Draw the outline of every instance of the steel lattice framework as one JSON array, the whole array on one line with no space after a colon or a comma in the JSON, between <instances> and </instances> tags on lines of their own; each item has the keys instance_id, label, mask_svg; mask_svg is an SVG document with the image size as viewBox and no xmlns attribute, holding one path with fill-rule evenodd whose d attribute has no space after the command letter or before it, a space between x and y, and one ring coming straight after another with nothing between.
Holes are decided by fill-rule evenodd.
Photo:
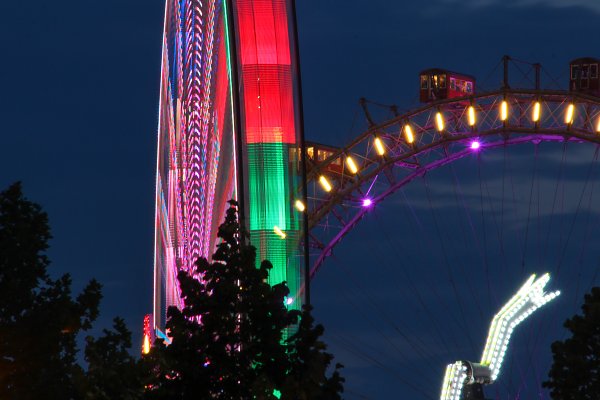
<instances>
[{"instance_id":1,"label":"steel lattice framework","mask_svg":"<svg viewBox=\"0 0 600 400\"><path fill-rule=\"evenodd\" d=\"M563 91L502 89L497 91L462 98L437 101L378 124L374 124L344 148L340 149L323 161L312 165L308 172L308 195L309 243L311 250L311 277L315 274L327 257L331 255L334 248L361 220L374 204L380 202L403 186L431 170L483 149L529 142L554 141L568 141L600 143L600 98L584 94Z\"/></svg>"}]
</instances>

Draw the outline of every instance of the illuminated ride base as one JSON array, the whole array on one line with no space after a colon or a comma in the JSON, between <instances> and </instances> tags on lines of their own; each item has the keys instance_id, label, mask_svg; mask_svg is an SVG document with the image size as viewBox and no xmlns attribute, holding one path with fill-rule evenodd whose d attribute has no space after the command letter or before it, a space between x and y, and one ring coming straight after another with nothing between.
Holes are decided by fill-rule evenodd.
<instances>
[{"instance_id":1,"label":"illuminated ride base","mask_svg":"<svg viewBox=\"0 0 600 400\"><path fill-rule=\"evenodd\" d=\"M303 201L301 156L302 134L294 6L291 0L166 0L165 10L159 114L156 189L153 333L168 340L164 332L167 307L183 305L176 276L179 270L190 270L199 257L211 257L217 243L217 230L224 218L228 200L236 199L240 205L240 217L249 232L251 243L257 247L257 263L268 258L274 265L269 278L272 284L286 281L294 296L287 299L288 308L301 308L304 271L300 241L304 231L302 214L294 208L294 201Z\"/></svg>"},{"instance_id":2,"label":"illuminated ride base","mask_svg":"<svg viewBox=\"0 0 600 400\"><path fill-rule=\"evenodd\" d=\"M550 278L548 273L537 279L534 273L519 290L501 309L492 320L483 354L480 363L475 363L468 361L458 361L447 366L441 392L440 400L484 400L483 385L490 384L497 380L511 336L515 328L535 311L559 295L559 291L545 293L544 289Z\"/></svg>"}]
</instances>

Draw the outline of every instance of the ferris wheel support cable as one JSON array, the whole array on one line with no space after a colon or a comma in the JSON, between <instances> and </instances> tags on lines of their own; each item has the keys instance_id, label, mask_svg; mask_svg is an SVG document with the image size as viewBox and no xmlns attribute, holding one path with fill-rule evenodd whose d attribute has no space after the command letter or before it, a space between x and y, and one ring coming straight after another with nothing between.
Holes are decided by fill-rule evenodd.
<instances>
[{"instance_id":1,"label":"ferris wheel support cable","mask_svg":"<svg viewBox=\"0 0 600 400\"><path fill-rule=\"evenodd\" d=\"M421 394L427 398L433 400L437 400L432 396L426 392L421 389L421 386L413 384L410 380L408 380L401 374L393 369L389 367L365 353L359 350L354 348L355 355L357 355L366 360L371 362L385 372L393 376L406 386L410 388L416 392ZM350 349L351 345L347 347Z\"/></svg>"},{"instance_id":2,"label":"ferris wheel support cable","mask_svg":"<svg viewBox=\"0 0 600 400\"><path fill-rule=\"evenodd\" d=\"M464 329L465 333L474 353L477 352L474 341L470 333L470 328L468 324L461 299L453 276L448 257L445 244L441 234L436 214L432 204L429 186L428 182L425 176L423 176L422 180L424 184L430 211L433 217L434 225L442 252L443 260L456 300L463 323L462 329Z\"/></svg>"},{"instance_id":3,"label":"ferris wheel support cable","mask_svg":"<svg viewBox=\"0 0 600 400\"><path fill-rule=\"evenodd\" d=\"M563 178L564 174L564 168L566 160L566 149L568 142L563 143L563 149L559 169L558 178L553 197L552 208L550 213L550 217L549 226L547 231L545 243L544 248L544 254L548 255L549 251L550 235L552 231L552 226L553 220L555 213L555 209L557 202L560 184Z\"/></svg>"},{"instance_id":4,"label":"ferris wheel support cable","mask_svg":"<svg viewBox=\"0 0 600 400\"><path fill-rule=\"evenodd\" d=\"M526 222L526 226L523 243L522 249L521 268L521 273L524 274L525 270L525 265L527 250L529 232L529 228L531 216L531 209L534 190L535 185L534 184L537 173L538 161L538 145L535 145L534 149L534 167L532 173L529 198L528 205L528 212Z\"/></svg>"},{"instance_id":5,"label":"ferris wheel support cable","mask_svg":"<svg viewBox=\"0 0 600 400\"><path fill-rule=\"evenodd\" d=\"M536 387L541 389L539 368L537 364L533 362L535 354L539 343L540 333L547 330L542 328L543 324L546 319L546 314L543 314L542 320L538 325L537 335L531 327L528 331L529 335L526 347L527 355L527 363L525 366L525 371L531 370L535 379ZM542 265L541 261L540 218L540 188L538 176L538 156L539 144L536 144L534 150L535 154L534 159L534 171L531 177L531 193L530 193L527 229L529 229L529 219L531 212L531 199L533 195L533 188L537 186L537 221L538 233L537 237L538 247L538 258L539 262L538 267ZM516 394L518 399L520 394L527 382L527 378L524 373L521 364L516 364L522 379ZM524 251L522 264L524 269L525 249ZM514 357L514 354L511 354L511 361ZM533 346L531 343L533 340Z\"/></svg>"},{"instance_id":6,"label":"ferris wheel support cable","mask_svg":"<svg viewBox=\"0 0 600 400\"><path fill-rule=\"evenodd\" d=\"M390 239L385 230L383 222L378 225L380 234L383 233L386 238L388 244L392 250L397 255L396 259L400 266L400 268L404 273L405 277L414 296L421 300L421 304L424 305L421 295L412 282L406 270L404 263L402 262L403 258L398 252L397 246L401 246L400 242L393 246ZM375 254L381 265L386 266L389 270L389 276L395 276L394 270L389 266L387 260L381 257L381 252L376 251L374 245L370 245L371 254ZM426 354L428 358L435 358L436 356L424 350L429 347L420 337L420 335L416 335L411 332L408 333L408 337L415 337L421 347L422 351ZM433 324L434 328L441 338L444 338L429 310L425 308L426 312L430 318L429 324ZM449 352L449 346L442 340L442 344ZM395 280L396 287L399 292L402 292L402 290ZM377 219L377 213L372 213L375 214Z\"/></svg>"},{"instance_id":7,"label":"ferris wheel support cable","mask_svg":"<svg viewBox=\"0 0 600 400\"><path fill-rule=\"evenodd\" d=\"M383 221L380 220L377 213L373 213L379 222L378 226L386 239L389 246L396 255L396 259L399 261L400 269L404 274L404 278L408 284L410 290L417 300L427 316L435 331L439 338L440 342L447 352L451 354L450 347L446 342L439 326L430 309L425 302L421 294L417 289L404 264L402 261L404 257L399 253L408 254L408 252L398 252L398 246L401 246L401 242L393 245L388 233L385 229ZM446 304L440 300L439 295L436 290L432 290L432 291L438 300L438 304ZM453 335L449 335L446 331L446 335L451 336L454 343L454 348L458 348L458 344Z\"/></svg>"},{"instance_id":8,"label":"ferris wheel support cable","mask_svg":"<svg viewBox=\"0 0 600 400\"><path fill-rule=\"evenodd\" d=\"M488 75L482 80L480 84L478 80L478 88L488 91L486 88L486 84L490 81L491 76L495 74L498 68L503 62L503 58L501 58Z\"/></svg>"},{"instance_id":9,"label":"ferris wheel support cable","mask_svg":"<svg viewBox=\"0 0 600 400\"><path fill-rule=\"evenodd\" d=\"M585 191L589 182L595 162L598 158L600 147L597 146L595 152L593 161L588 170L588 171L584 188L578 202L568 234L566 241L558 261L558 264L556 268L556 273L557 277L559 277L562 264L566 255L567 247L572 235L577 217L578 217Z\"/></svg>"},{"instance_id":10,"label":"ferris wheel support cable","mask_svg":"<svg viewBox=\"0 0 600 400\"><path fill-rule=\"evenodd\" d=\"M537 387L541 389L540 380L541 382L539 369L534 361L534 353L536 355L542 334L548 330L548 325L553 326L559 325L559 313L545 319L537 326L537 330L536 334L534 326L529 327L530 335L529 340L526 346L528 358L525 370L533 369L536 380ZM590 180L592 170L596 163L597 163L600 147L596 145L596 149L587 174L585 183L579 200L578 209L586 192L586 188ZM566 288L565 292L570 292L570 288L575 283L571 280L569 283L569 287ZM579 286L581 277L579 274L575 285ZM521 383L521 389L525 384L524 378ZM565 243L565 248L569 244ZM533 345L531 345L530 341L533 341ZM573 222L576 218L576 215L573 220ZM576 214L579 212L577 209Z\"/></svg>"},{"instance_id":11,"label":"ferris wheel support cable","mask_svg":"<svg viewBox=\"0 0 600 400\"><path fill-rule=\"evenodd\" d=\"M461 209L462 208L470 225L477 252L481 254L479 247L479 242L473 226L470 224L471 218L469 213L464 203L464 198L461 207L461 203L459 200L458 190L460 190L460 184L458 183L458 179L454 171L454 166L450 163L450 169L453 175L454 184L452 186L455 201L457 209ZM466 262L458 264L462 269L462 275L471 293L475 295L477 292L474 285L472 284L465 266ZM463 219L459 218L459 224L465 243L465 247L468 243L467 237L463 223ZM475 302L481 318L483 321L483 311L480 300ZM474 262L477 262L476 257Z\"/></svg>"},{"instance_id":12,"label":"ferris wheel support cable","mask_svg":"<svg viewBox=\"0 0 600 400\"><path fill-rule=\"evenodd\" d=\"M502 179L501 202L500 232L499 234L500 250L503 260L503 267L504 273L508 273L508 268L506 256L504 249L504 218L505 192L506 170L506 162L507 146L503 146L503 158Z\"/></svg>"},{"instance_id":13,"label":"ferris wheel support cable","mask_svg":"<svg viewBox=\"0 0 600 400\"><path fill-rule=\"evenodd\" d=\"M578 270L577 279L577 284L574 299L575 303L574 306L575 309L580 300L579 299L581 278L583 270L584 259L592 229L591 218L586 218L584 233L584 236L582 242L581 251L579 252L578 261L579 266ZM596 173L597 169L595 168L591 178L591 187L589 192L588 201L587 214L590 215L592 211L592 201L595 185L597 175ZM596 163L598 158L596 151L596 156L593 163ZM596 150L598 150L598 145ZM588 289L586 292L590 290Z\"/></svg>"},{"instance_id":14,"label":"ferris wheel support cable","mask_svg":"<svg viewBox=\"0 0 600 400\"><path fill-rule=\"evenodd\" d=\"M528 351L528 369L530 365L535 371L535 366L533 362L534 354L537 350L543 332L547 332L550 326L554 326L557 324L558 314L546 319L545 315L537 326L537 330L533 337L530 336L530 341L533 340L533 347L529 344L527 347ZM554 215L555 207L559 192L561 193L560 208L560 214L564 215L564 169L566 161L566 157L567 143L564 143L562 151L561 164L554 197L551 216L551 222ZM538 383L539 388L539 373L536 369L536 376ZM562 234L562 220L559 230ZM551 230L551 225L548 229L548 237ZM533 332L534 328L530 328L530 332ZM562 186L562 192L559 191ZM569 290L567 287L566 289L567 293Z\"/></svg>"},{"instance_id":15,"label":"ferris wheel support cable","mask_svg":"<svg viewBox=\"0 0 600 400\"><path fill-rule=\"evenodd\" d=\"M477 160L478 175L480 196L480 206L482 230L483 242L483 249L484 257L486 261L485 264L486 268L485 269L486 285L489 305L490 309L493 309L492 304L492 291L490 277L490 271L488 267L487 257L488 253L487 248L487 231L485 222L484 211L483 193L481 171L481 159L479 156Z\"/></svg>"},{"instance_id":16,"label":"ferris wheel support cable","mask_svg":"<svg viewBox=\"0 0 600 400\"><path fill-rule=\"evenodd\" d=\"M554 84L556 89L560 89L561 88L561 84L559 82L555 77L551 75L547 69L542 66L541 70L545 73L548 78L550 78L551 82Z\"/></svg>"},{"instance_id":17,"label":"ferris wheel support cable","mask_svg":"<svg viewBox=\"0 0 600 400\"><path fill-rule=\"evenodd\" d=\"M458 177L455 171L453 164L450 164L450 169L452 173L454 183L453 188L454 196L457 208L463 210L473 238L477 252L482 259L486 272L488 269L488 264L486 259L483 255L479 241L478 236L475 231L470 214L465 203L464 198ZM469 274L465 270L464 277L465 281L469 287L469 290L474 294L478 293L469 278ZM461 218L459 223L465 242L465 248L467 247L468 241L465 229L462 224L462 220ZM476 301L476 306L483 321L484 315L480 300ZM459 192L460 194L460 200L459 197Z\"/></svg>"},{"instance_id":18,"label":"ferris wheel support cable","mask_svg":"<svg viewBox=\"0 0 600 400\"><path fill-rule=\"evenodd\" d=\"M392 319L379 307L376 301L369 296L366 290L359 284L357 279L351 274L349 270L342 268L337 264L335 265L342 270L349 280L354 284L361 294L367 301L373 310L380 314L384 322L388 323L392 328L402 336L413 349L416 352L420 352L423 357L433 358L433 356L414 343L410 339L410 335L408 335L394 323ZM403 353L386 335L379 331L382 336L394 349L400 353L402 357L406 357ZM355 309L360 310L360 309L353 300L347 299L353 305ZM371 324L371 325L377 329L373 321L365 317L365 315L361 313ZM423 347L426 348L428 347L422 342ZM378 256L379 252L373 252Z\"/></svg>"},{"instance_id":19,"label":"ferris wheel support cable","mask_svg":"<svg viewBox=\"0 0 600 400\"><path fill-rule=\"evenodd\" d=\"M493 226L489 228L495 233L501 245L501 255L503 258L505 267L507 263L504 249L502 232L503 230L503 222L499 225L496 215L497 213L494 206L491 193L488 185L481 172L481 164L479 161L478 166L478 174L480 185L480 196L481 216L484 234L487 239L487 232L488 228L485 227L485 221L486 219L484 210L485 208L484 197L486 198L490 213ZM490 299L490 304L493 304L491 299L493 296L493 303L497 304L498 300L491 284L489 273L486 277ZM514 186L513 186L513 200L516 205ZM508 267L505 268L505 273L508 273ZM487 251L487 241L485 245L486 253ZM484 193L484 188L485 190L485 196Z\"/></svg>"},{"instance_id":20,"label":"ferris wheel support cable","mask_svg":"<svg viewBox=\"0 0 600 400\"><path fill-rule=\"evenodd\" d=\"M541 192L540 183L541 179L537 179L536 182L537 212L536 222L537 232L536 245L537 249L537 266L539 267L543 265L542 254L542 236L541 213ZM536 147L536 151L537 151L539 144Z\"/></svg>"},{"instance_id":21,"label":"ferris wheel support cable","mask_svg":"<svg viewBox=\"0 0 600 400\"><path fill-rule=\"evenodd\" d=\"M409 175L402 178L394 183L383 193L372 200L375 202L379 202L386 198L403 186L429 171L452 162L468 155L472 154L472 150L466 148L465 150L450 154L445 158L420 167ZM337 235L324 246L312 267L311 272L312 278L321 265L325 258L331 255L331 251L341 240L362 218L367 210L363 208L351 218ZM518 129L519 133L525 133L526 135L503 140L500 142L486 142L486 148L493 148L503 146L530 142L538 138L545 141L564 141L564 137L550 133L554 131L543 132L536 135L528 135L533 132L529 129ZM468 138L468 136L462 135L455 135L446 142L461 142ZM313 215L312 228L315 224L315 220L320 220L326 211L322 209ZM353 186L337 192L337 198L352 190ZM492 132L480 132L478 137L485 137L491 134L496 134L496 130ZM373 178L376 174L376 171L368 174L364 174L363 177ZM586 141L591 141L589 137L582 136L576 138ZM392 159L385 162L384 167L389 165L395 161ZM431 145L426 147L432 148L436 145Z\"/></svg>"},{"instance_id":22,"label":"ferris wheel support cable","mask_svg":"<svg viewBox=\"0 0 600 400\"><path fill-rule=\"evenodd\" d=\"M425 235L426 233L422 222L419 218L414 208L409 201L404 190L401 188L399 191L403 198L405 208L409 210L411 218L407 218L410 224L414 221L416 223L421 234ZM444 310L448 315L452 315L448 311L447 305L448 306L447 302L443 301L435 287L432 287L432 292L437 300L439 304L444 306ZM456 349L458 347L458 343L456 340L455 335L453 330L449 330L446 332L446 336L449 336L453 345ZM460 328L460 324L457 320L452 321ZM420 302L425 306L425 303L419 295ZM423 241L418 241L419 246L423 246L422 245ZM419 251L425 251L425 249L421 247ZM416 265L416 261L412 263ZM432 315L430 310L428 313ZM406 251L405 254L409 254Z\"/></svg>"},{"instance_id":23,"label":"ferris wheel support cable","mask_svg":"<svg viewBox=\"0 0 600 400\"><path fill-rule=\"evenodd\" d=\"M410 362L410 357L404 354L403 350L398 347L382 330L378 328L371 318L368 317L364 314L362 309L352 300L352 296L349 296L344 289L348 287L341 288L338 286L339 291L344 295L346 299L361 315L364 319L368 321L378 334L399 354L403 361ZM421 371L417 371L419 376L427 376ZM334 280L334 282L338 282Z\"/></svg>"},{"instance_id":24,"label":"ferris wheel support cable","mask_svg":"<svg viewBox=\"0 0 600 400\"><path fill-rule=\"evenodd\" d=\"M513 64L526 80L533 86L535 86L535 82L533 81L528 77L529 73L525 73L519 66L517 63L513 63ZM533 64L527 63L525 63L531 66L533 66Z\"/></svg>"},{"instance_id":25,"label":"ferris wheel support cable","mask_svg":"<svg viewBox=\"0 0 600 400\"><path fill-rule=\"evenodd\" d=\"M343 271L352 282L356 288L358 288L360 292L370 305L372 309L378 313L384 322L385 322L402 337L413 350L423 358L432 358L431 354L428 354L427 351L419 346L410 339L410 335L403 331L377 303L359 283L352 273L346 268L340 267L339 263L335 263L339 270ZM400 351L395 345L394 347L399 351Z\"/></svg>"}]
</instances>

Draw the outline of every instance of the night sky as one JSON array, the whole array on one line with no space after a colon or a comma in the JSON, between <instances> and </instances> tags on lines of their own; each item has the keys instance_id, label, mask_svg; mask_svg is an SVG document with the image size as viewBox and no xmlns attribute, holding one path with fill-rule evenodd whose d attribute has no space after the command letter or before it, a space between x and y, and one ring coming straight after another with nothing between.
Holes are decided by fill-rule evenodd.
<instances>
[{"instance_id":1,"label":"night sky","mask_svg":"<svg viewBox=\"0 0 600 400\"><path fill-rule=\"evenodd\" d=\"M390 399L394 398L437 399L445 364L460 359L478 360L492 314L532 272L554 271L558 277L550 284L566 294L531 318L517 334L504 378L486 392L490 398L548 398L539 388L549 366L549 343L565 336L560 327L566 317L576 312L583 294L594 281L600 259L600 221L593 188L599 173L593 145L541 145L535 150L533 145L497 150L464 159L418 180L374 209L327 261L313 282L313 297L317 319L327 327L326 339L339 361L345 364L347 398ZM94 276L105 286L99 327L107 327L115 314L125 317L139 345L143 315L151 311L152 291L155 156L162 27L164 6L163 0L69 0L57 1L0 1L0 118L0 188L20 179L29 198L40 203L49 214L54 238L51 245L52 274L72 273L76 291ZM583 56L600 56L598 25L600 3L596 0L471 0L335 1L297 1L306 132L307 139L342 146L366 127L357 100L361 97L407 110L418 106L418 72L424 68L441 67L474 75L484 89L499 88L502 75L497 65L504 54L543 65L542 87L566 88L569 60ZM514 68L515 86L525 85L532 75L520 76ZM417 339L407 342L402 333ZM519 66L527 75L528 65Z\"/></svg>"}]
</instances>

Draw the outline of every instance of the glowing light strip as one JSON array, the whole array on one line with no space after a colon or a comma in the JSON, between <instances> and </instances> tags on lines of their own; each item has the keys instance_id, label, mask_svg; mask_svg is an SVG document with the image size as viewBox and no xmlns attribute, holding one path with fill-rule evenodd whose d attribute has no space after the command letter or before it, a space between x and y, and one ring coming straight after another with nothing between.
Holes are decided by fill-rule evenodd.
<instances>
[{"instance_id":1,"label":"glowing light strip","mask_svg":"<svg viewBox=\"0 0 600 400\"><path fill-rule=\"evenodd\" d=\"M385 149L382 140L378 137L376 137L374 141L374 145L378 154L382 157L385 153Z\"/></svg>"},{"instance_id":2,"label":"glowing light strip","mask_svg":"<svg viewBox=\"0 0 600 400\"><path fill-rule=\"evenodd\" d=\"M511 336L515 328L536 310L555 298L560 295L559 291L548 293L543 291L551 276L547 273L536 280L536 274L532 275L512 298L506 303L492 321L481 361L481 364L489 366L491 373L491 377L492 381L496 380L499 374L503 359Z\"/></svg>"},{"instance_id":3,"label":"glowing light strip","mask_svg":"<svg viewBox=\"0 0 600 400\"><path fill-rule=\"evenodd\" d=\"M304 212L306 208L306 207L302 201L300 200L296 200L295 204L295 208L300 212Z\"/></svg>"},{"instance_id":4,"label":"glowing light strip","mask_svg":"<svg viewBox=\"0 0 600 400\"><path fill-rule=\"evenodd\" d=\"M355 162L353 158L351 156L347 156L346 161L348 168L352 174L356 174L358 171L358 167Z\"/></svg>"},{"instance_id":5,"label":"glowing light strip","mask_svg":"<svg viewBox=\"0 0 600 400\"><path fill-rule=\"evenodd\" d=\"M332 186L324 175L322 175L319 177L319 181L322 187L326 192L330 192L332 190Z\"/></svg>"},{"instance_id":6,"label":"glowing light strip","mask_svg":"<svg viewBox=\"0 0 600 400\"><path fill-rule=\"evenodd\" d=\"M299 171L291 154L296 151L300 142L296 128L296 113L294 79L295 68L292 64L289 13L290 2L279 0L236 0L235 6L241 79L244 143L244 150L248 164L246 181L251 241L257 248L258 260L269 259L273 264L269 279L272 284L286 280L291 291L295 293L301 281L296 253L300 235L298 215L292 208L292 199L299 195L293 191L298 185ZM289 239L284 241L273 227L277 227ZM299 308L301 302L294 302L293 306Z\"/></svg>"},{"instance_id":7,"label":"glowing light strip","mask_svg":"<svg viewBox=\"0 0 600 400\"><path fill-rule=\"evenodd\" d=\"M575 105L572 103L570 103L567 107L567 109L565 115L565 124L570 125L573 123L574 119L575 109Z\"/></svg>"},{"instance_id":8,"label":"glowing light strip","mask_svg":"<svg viewBox=\"0 0 600 400\"><path fill-rule=\"evenodd\" d=\"M157 278L159 274L161 267L157 262L157 241L156 239L159 235L160 225L156 222L159 218L159 195L160 172L159 170L161 149L161 130L162 121L160 117L163 100L163 95L165 75L165 59L168 59L168 53L166 53L167 45L167 20L169 0L165 0L163 28L162 53L161 70L161 86L159 90L158 122L157 131L157 146L156 165L155 188L155 224L154 235L155 237L153 249L154 253L154 259L153 294L153 326L157 327L157 322L156 318L157 312L161 313L160 306L157 301L157 295L160 295L160 283ZM160 190L162 192L162 187Z\"/></svg>"},{"instance_id":9,"label":"glowing light strip","mask_svg":"<svg viewBox=\"0 0 600 400\"><path fill-rule=\"evenodd\" d=\"M281 239L285 239L286 238L286 234L277 226L274 226L273 230Z\"/></svg>"},{"instance_id":10,"label":"glowing light strip","mask_svg":"<svg viewBox=\"0 0 600 400\"><path fill-rule=\"evenodd\" d=\"M500 120L502 121L506 121L508 118L508 104L506 100L503 100L500 105Z\"/></svg>"},{"instance_id":11,"label":"glowing light strip","mask_svg":"<svg viewBox=\"0 0 600 400\"><path fill-rule=\"evenodd\" d=\"M541 105L539 101L536 101L533 105L532 118L533 122L539 122L541 114Z\"/></svg>"},{"instance_id":12,"label":"glowing light strip","mask_svg":"<svg viewBox=\"0 0 600 400\"><path fill-rule=\"evenodd\" d=\"M293 214L290 205L289 189L290 185L290 176L288 154L288 146L282 143L265 143L261 144L247 144L248 174L248 193L250 216L250 230L271 230L273 226L278 226L284 230L297 229L297 224L292 226Z\"/></svg>"},{"instance_id":13,"label":"glowing light strip","mask_svg":"<svg viewBox=\"0 0 600 400\"><path fill-rule=\"evenodd\" d=\"M439 132L443 132L445 128L445 125L443 116L441 112L437 112L435 116L436 123L436 127L438 131Z\"/></svg>"},{"instance_id":14,"label":"glowing light strip","mask_svg":"<svg viewBox=\"0 0 600 400\"><path fill-rule=\"evenodd\" d=\"M148 354L150 351L151 343L150 345L151 339L151 333L152 331L150 325L150 315L146 314L144 318L143 329L143 337L142 350L142 354Z\"/></svg>"},{"instance_id":15,"label":"glowing light strip","mask_svg":"<svg viewBox=\"0 0 600 400\"><path fill-rule=\"evenodd\" d=\"M469 106L467 110L468 118L468 122L469 126L473 127L476 123L476 116L475 109L473 106Z\"/></svg>"},{"instance_id":16,"label":"glowing light strip","mask_svg":"<svg viewBox=\"0 0 600 400\"><path fill-rule=\"evenodd\" d=\"M441 392L440 400L460 400L463 388L467 378L467 368L463 362L459 361L453 364L449 364L446 369Z\"/></svg>"},{"instance_id":17,"label":"glowing light strip","mask_svg":"<svg viewBox=\"0 0 600 400\"><path fill-rule=\"evenodd\" d=\"M163 62L161 68L161 96L159 108L159 133L157 158L154 307L154 327L162 329L162 317L169 305L182 306L181 295L176 277L179 269L190 269L198 256L207 256L216 236L216 229L224 211L225 201L231 198L236 178L234 130L228 131L235 125L231 81L231 67L229 57L229 37L225 33L228 26L222 2L215 0L166 0L163 40ZM224 117L230 111L231 121Z\"/></svg>"},{"instance_id":18,"label":"glowing light strip","mask_svg":"<svg viewBox=\"0 0 600 400\"><path fill-rule=\"evenodd\" d=\"M408 123L404 127L405 137L406 141L410 144L414 143L415 139L412 128L411 127Z\"/></svg>"}]
</instances>

